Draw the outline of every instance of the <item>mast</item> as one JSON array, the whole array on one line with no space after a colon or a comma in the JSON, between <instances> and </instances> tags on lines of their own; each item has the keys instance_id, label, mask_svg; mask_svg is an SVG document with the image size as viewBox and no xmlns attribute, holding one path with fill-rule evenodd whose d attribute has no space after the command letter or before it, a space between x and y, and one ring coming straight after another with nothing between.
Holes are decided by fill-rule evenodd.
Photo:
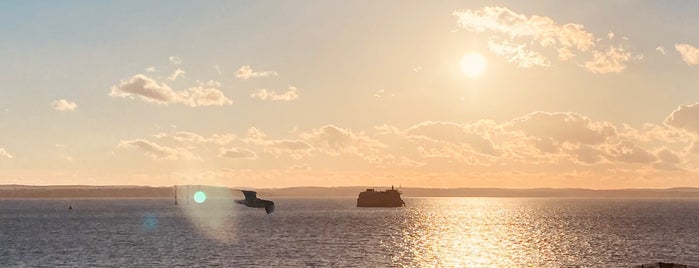
<instances>
[{"instance_id":1,"label":"mast","mask_svg":"<svg viewBox=\"0 0 699 268\"><path fill-rule=\"evenodd\" d=\"M173 186L174 190L174 202L176 206L178 205L177 194L177 185L175 185Z\"/></svg>"}]
</instances>

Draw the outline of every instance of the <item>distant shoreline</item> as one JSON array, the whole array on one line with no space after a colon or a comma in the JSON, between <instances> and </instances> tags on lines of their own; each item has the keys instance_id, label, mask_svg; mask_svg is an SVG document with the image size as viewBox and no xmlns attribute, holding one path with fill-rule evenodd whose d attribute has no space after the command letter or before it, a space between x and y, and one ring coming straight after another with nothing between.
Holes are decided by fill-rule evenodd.
<instances>
[{"instance_id":1,"label":"distant shoreline","mask_svg":"<svg viewBox=\"0 0 699 268\"><path fill-rule=\"evenodd\" d=\"M434 188L402 187L403 197L543 197L568 198L699 198L699 188L689 187L662 189L623 189L601 190L561 188L508 189L500 188ZM176 189L172 186L168 187L134 186L87 186L83 185L53 186L5 185L0 185L0 198L4 199L13 198L168 198L174 198ZM298 187L276 188L264 188L252 189L267 197L357 197L358 193L368 188L383 190L391 187L347 186L345 187ZM212 197L221 196L229 196L237 189L244 187L231 188L223 187L191 185L189 187L190 195L199 190L204 191ZM181 197L187 195L187 185L178 185L177 194Z\"/></svg>"}]
</instances>

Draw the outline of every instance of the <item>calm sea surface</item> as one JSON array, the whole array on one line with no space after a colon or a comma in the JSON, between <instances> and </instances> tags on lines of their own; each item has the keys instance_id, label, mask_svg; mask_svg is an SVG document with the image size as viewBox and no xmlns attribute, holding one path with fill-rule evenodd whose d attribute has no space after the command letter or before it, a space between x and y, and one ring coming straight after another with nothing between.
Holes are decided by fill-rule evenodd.
<instances>
[{"instance_id":1,"label":"calm sea surface","mask_svg":"<svg viewBox=\"0 0 699 268\"><path fill-rule=\"evenodd\" d=\"M182 267L205 266L238 267L490 267L621 267L660 261L699 265L699 200L651 200L496 198L405 198L407 206L403 208L356 208L354 198L316 199L275 198L277 211L268 217L262 209L254 209L232 204L231 199L208 200L202 204L180 202L179 207L165 199L140 200L132 199L107 200L87 199L74 200L58 199L24 200L0 199L0 267L30 266L129 267Z\"/></svg>"}]
</instances>

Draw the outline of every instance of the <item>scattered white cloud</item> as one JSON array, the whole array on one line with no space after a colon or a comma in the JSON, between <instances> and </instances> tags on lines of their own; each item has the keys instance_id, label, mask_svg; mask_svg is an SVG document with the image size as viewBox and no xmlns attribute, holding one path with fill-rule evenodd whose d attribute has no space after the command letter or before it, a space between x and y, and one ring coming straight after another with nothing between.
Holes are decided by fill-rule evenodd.
<instances>
[{"instance_id":1,"label":"scattered white cloud","mask_svg":"<svg viewBox=\"0 0 699 268\"><path fill-rule=\"evenodd\" d=\"M297 100L299 97L297 88L289 85L288 91L282 93L278 93L272 90L264 89L258 89L249 95L254 99L264 100L277 101L290 101Z\"/></svg>"},{"instance_id":2,"label":"scattered white cloud","mask_svg":"<svg viewBox=\"0 0 699 268\"><path fill-rule=\"evenodd\" d=\"M141 151L148 157L155 160L188 160L201 159L197 156L196 156L187 150L179 148L173 148L165 146L159 145L159 144L142 139L137 139L135 140L123 140L118 144L117 148L121 149L126 148L135 148Z\"/></svg>"},{"instance_id":3,"label":"scattered white cloud","mask_svg":"<svg viewBox=\"0 0 699 268\"><path fill-rule=\"evenodd\" d=\"M657 48L656 46L656 51L662 54L662 55L666 55L666 51L664 47L662 46L658 46Z\"/></svg>"},{"instance_id":4,"label":"scattered white cloud","mask_svg":"<svg viewBox=\"0 0 699 268\"><path fill-rule=\"evenodd\" d=\"M184 78L186 72L183 70L178 68L167 78L172 81L173 81L179 78Z\"/></svg>"},{"instance_id":5,"label":"scattered white cloud","mask_svg":"<svg viewBox=\"0 0 699 268\"><path fill-rule=\"evenodd\" d=\"M0 158L6 158L10 159L13 158L13 155L12 155L8 152L4 148L0 147Z\"/></svg>"},{"instance_id":6,"label":"scattered white cloud","mask_svg":"<svg viewBox=\"0 0 699 268\"><path fill-rule=\"evenodd\" d=\"M155 66L151 66L149 67L148 67L144 70L147 72L157 72L157 70Z\"/></svg>"},{"instance_id":7,"label":"scattered white cloud","mask_svg":"<svg viewBox=\"0 0 699 268\"><path fill-rule=\"evenodd\" d=\"M623 71L626 67L626 62L631 58L631 53L626 51L621 47L616 47L612 46L605 52L597 51L593 51L593 60L588 61L584 64L585 68L591 72L600 74L613 73L619 73Z\"/></svg>"},{"instance_id":8,"label":"scattered white cloud","mask_svg":"<svg viewBox=\"0 0 699 268\"><path fill-rule=\"evenodd\" d=\"M375 91L374 97L381 98L385 92L385 90L383 89L378 90L376 93Z\"/></svg>"},{"instance_id":9,"label":"scattered white cloud","mask_svg":"<svg viewBox=\"0 0 699 268\"><path fill-rule=\"evenodd\" d=\"M412 71L414 72L418 72L422 70L422 67L421 66L417 66L413 68Z\"/></svg>"},{"instance_id":10,"label":"scattered white cloud","mask_svg":"<svg viewBox=\"0 0 699 268\"><path fill-rule=\"evenodd\" d=\"M277 76L277 73L274 71L259 71L257 72L253 70L250 66L246 65L244 65L237 70L235 74L237 78L244 79L246 79L256 77L262 77Z\"/></svg>"},{"instance_id":11,"label":"scattered white cloud","mask_svg":"<svg viewBox=\"0 0 699 268\"><path fill-rule=\"evenodd\" d=\"M61 111L72 111L76 109L77 109L77 104L74 102L68 101L64 99L54 101L50 103L50 105L54 110Z\"/></svg>"},{"instance_id":12,"label":"scattered white cloud","mask_svg":"<svg viewBox=\"0 0 699 268\"><path fill-rule=\"evenodd\" d=\"M222 75L222 72L219 65L214 65L213 67L215 71L216 71L218 75Z\"/></svg>"},{"instance_id":13,"label":"scattered white cloud","mask_svg":"<svg viewBox=\"0 0 699 268\"><path fill-rule=\"evenodd\" d=\"M113 97L132 98L132 99L137 97L144 101L162 104L166 104L175 102L177 98L177 94L167 85L164 83L159 83L152 79L142 74L138 74L125 81L121 81L119 85L112 86L111 91L109 95Z\"/></svg>"},{"instance_id":14,"label":"scattered white cloud","mask_svg":"<svg viewBox=\"0 0 699 268\"><path fill-rule=\"evenodd\" d=\"M688 65L693 66L699 64L699 49L696 48L688 44L675 44L675 48L681 55L683 61Z\"/></svg>"},{"instance_id":15,"label":"scattered white cloud","mask_svg":"<svg viewBox=\"0 0 699 268\"><path fill-rule=\"evenodd\" d=\"M182 64L183 60L179 57L175 56L170 56L168 59L170 62L171 63L175 65L179 65Z\"/></svg>"},{"instance_id":16,"label":"scattered white cloud","mask_svg":"<svg viewBox=\"0 0 699 268\"><path fill-rule=\"evenodd\" d=\"M497 55L505 58L509 63L515 63L518 67L527 68L537 66L544 67L548 67L552 64L547 59L547 58L540 53L526 49L527 44L518 44L509 42L502 40L497 40L493 39L488 42L488 46L491 51Z\"/></svg>"},{"instance_id":17,"label":"scattered white cloud","mask_svg":"<svg viewBox=\"0 0 699 268\"><path fill-rule=\"evenodd\" d=\"M591 33L585 30L584 25L575 23L559 24L549 17L534 15L528 16L514 12L507 8L494 6L477 9L457 10L452 14L456 16L460 27L472 32L486 32L492 34L489 39L488 46L493 53L522 68L541 67L549 67L551 63L544 49L556 50L558 60L565 61L575 58L593 58L584 65L588 70L597 73L617 73L623 71L626 67L626 62L632 59L630 52L626 52L621 45L612 45L607 49L599 49L601 38L597 38ZM607 35L607 39L611 40L616 36L611 30Z\"/></svg>"},{"instance_id":18,"label":"scattered white cloud","mask_svg":"<svg viewBox=\"0 0 699 268\"><path fill-rule=\"evenodd\" d=\"M232 104L232 101L225 96L217 87L221 86L220 82L210 81L206 83L199 83L199 85L182 91L177 92L173 90L165 83L159 83L153 79L141 74L136 74L128 80L122 81L117 85L112 86L111 91L109 95L113 97L119 97L132 99L137 98L144 101L164 105L179 103L192 107L207 106L219 106Z\"/></svg>"},{"instance_id":19,"label":"scattered white cloud","mask_svg":"<svg viewBox=\"0 0 699 268\"><path fill-rule=\"evenodd\" d=\"M238 148L235 147L231 148L221 148L219 152L220 157L236 159L256 159L258 155L254 152L250 150L242 148Z\"/></svg>"},{"instance_id":20,"label":"scattered white cloud","mask_svg":"<svg viewBox=\"0 0 699 268\"><path fill-rule=\"evenodd\" d=\"M183 131L181 131L176 133L171 137L175 140L180 142L191 143L203 143L208 142L208 139L202 136L195 133Z\"/></svg>"},{"instance_id":21,"label":"scattered white cloud","mask_svg":"<svg viewBox=\"0 0 699 268\"><path fill-rule=\"evenodd\" d=\"M225 96L219 89L211 87L206 87L201 85L199 86L190 88L186 90L179 93L179 98L180 102L186 105L191 107L208 106L220 106L229 105L233 102Z\"/></svg>"},{"instance_id":22,"label":"scattered white cloud","mask_svg":"<svg viewBox=\"0 0 699 268\"><path fill-rule=\"evenodd\" d=\"M531 176L568 178L569 173L584 173L592 177L596 174L624 174L617 176L630 180L664 172L691 172L697 170L699 150L699 119L699 104L681 106L668 117L665 125L645 124L637 128L623 124L618 126L606 121L596 121L586 116L570 112L537 112L502 122L484 120L462 123L435 121L420 122L403 129L388 125L376 126L372 134L332 125L326 125L308 130L294 130L278 138L252 126L241 136L229 133L206 136L184 131L157 135L157 143L144 140L121 141L119 148L136 148L152 159L199 159L196 155L202 155L209 161L226 161L222 159L261 159L253 164L257 167L272 167L283 172L303 170L309 165L327 168L341 167L364 168L379 172L416 172L422 174L447 170L457 175L483 177L473 172L506 172L513 178Z\"/></svg>"}]
</instances>

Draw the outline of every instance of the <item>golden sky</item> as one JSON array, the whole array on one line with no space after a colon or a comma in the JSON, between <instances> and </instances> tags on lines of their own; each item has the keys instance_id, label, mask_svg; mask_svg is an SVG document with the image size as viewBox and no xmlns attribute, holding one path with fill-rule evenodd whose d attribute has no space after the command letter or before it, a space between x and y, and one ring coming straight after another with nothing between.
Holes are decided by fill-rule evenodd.
<instances>
[{"instance_id":1,"label":"golden sky","mask_svg":"<svg viewBox=\"0 0 699 268\"><path fill-rule=\"evenodd\" d=\"M647 1L591 1L579 3L500 1L496 2L430 1L168 2L39 3L28 1L0 4L0 78L0 184L28 184L153 185L198 184L257 187L379 185L434 187L505 187L658 188L699 185L699 36L691 25L699 25L699 3L666 3Z\"/></svg>"}]
</instances>

